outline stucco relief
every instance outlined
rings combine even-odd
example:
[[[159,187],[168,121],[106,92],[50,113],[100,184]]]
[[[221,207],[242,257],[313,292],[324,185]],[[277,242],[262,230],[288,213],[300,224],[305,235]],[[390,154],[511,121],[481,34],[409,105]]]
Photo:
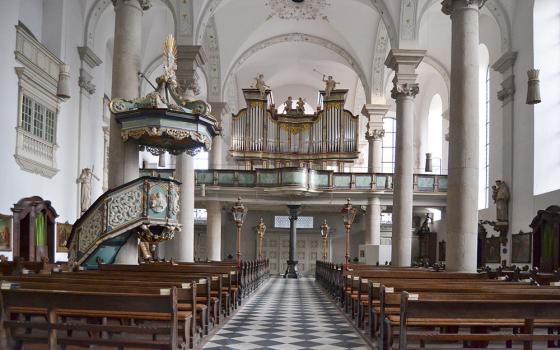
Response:
[[[416,20],[416,16],[418,0],[404,0],[401,4],[400,32],[400,38],[404,40],[414,40],[415,38]]]
[[[373,67],[373,80],[372,84],[373,94],[375,97],[380,98],[384,97],[385,64],[384,63],[387,56],[387,51],[389,47],[389,39],[388,35],[387,30],[383,22],[380,19],[379,23],[376,38],[376,43],[374,52]]]
[[[220,57],[218,36],[214,18],[212,18],[205,31],[203,43],[202,45],[207,58],[205,69],[206,74],[208,78],[208,101],[221,101],[221,83],[220,78],[221,74],[220,65]]]
[[[270,8],[271,13],[267,19],[276,18],[287,20],[315,20],[317,19],[328,20],[328,17],[324,14],[324,10],[331,4],[326,0],[307,0],[301,3],[297,3],[291,0],[267,0],[265,4]]]

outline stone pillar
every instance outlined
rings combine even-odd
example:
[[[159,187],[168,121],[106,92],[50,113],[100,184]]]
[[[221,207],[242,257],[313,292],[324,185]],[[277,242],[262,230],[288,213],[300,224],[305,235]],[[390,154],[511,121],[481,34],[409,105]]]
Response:
[[[223,137],[221,134],[215,136],[212,141],[212,146],[211,150],[209,154],[209,169],[222,169],[224,160],[223,157]],[[212,115],[222,126],[222,121],[224,116],[229,112],[229,108],[226,102],[210,102],[211,107],[212,111]]]
[[[182,226],[181,232],[179,232],[175,235],[174,242],[175,250],[174,257],[177,261],[184,262],[194,262],[194,197],[195,186],[194,175],[194,161],[192,156],[184,153],[176,157],[176,170],[178,174],[178,178],[181,183],[180,190],[180,205],[179,222]]]
[[[479,150],[479,58],[479,10],[486,0],[444,0],[442,4],[444,13],[451,15],[452,29],[450,113],[449,144],[448,199],[447,211],[448,215],[447,225],[448,242],[446,256],[447,260],[446,264],[448,271],[469,272],[476,272],[477,264],[478,202]]]
[[[297,239],[296,228],[298,216],[300,205],[288,205],[289,210],[290,230],[289,260],[287,262],[287,268],[283,278],[298,278],[297,266],[298,262],[296,259],[297,257]]]
[[[374,197],[369,199],[366,214],[366,230],[365,245],[380,245],[381,229],[381,208],[380,201],[379,197]]]
[[[502,131],[502,179],[511,188],[515,187],[513,174],[514,164],[514,156],[513,152],[514,148],[514,107],[515,85],[514,65],[517,57],[517,52],[513,51],[509,51],[502,55],[492,66],[494,70],[502,74],[504,79],[501,83],[502,89],[497,92],[497,97],[502,103],[503,122]],[[506,245],[508,252],[511,252],[511,211],[510,209],[508,221],[510,222],[508,236],[508,240]],[[508,253],[501,258],[506,261],[508,267],[511,263],[511,254]]]
[[[200,94],[200,87],[198,81],[198,75],[196,71],[198,67],[200,67],[204,65],[206,61],[206,57],[201,45],[177,45],[177,66],[178,68],[176,73],[177,81],[183,92],[190,90],[195,96]]]
[[[113,57],[112,84],[112,98],[135,99],[138,95],[139,80],[137,74],[140,70],[141,60],[141,47],[142,20],[143,10],[147,10],[151,5],[149,0],[113,0],[115,11],[115,27]],[[132,140],[123,143],[121,136],[121,127],[112,116],[110,126],[109,185],[110,189],[139,178],[139,155],[137,143]]]
[[[207,254],[208,260],[213,261],[221,261],[221,230],[222,222],[221,203],[217,201],[209,201],[207,204],[207,236],[206,240],[207,246]]]
[[[425,54],[426,50],[414,50],[392,49],[385,62],[386,66],[396,72],[393,81],[394,86],[390,94],[396,101],[396,144],[393,205],[392,262],[394,266],[407,266],[411,265],[413,189],[414,153],[413,141],[414,125],[414,99],[420,89],[416,81],[417,75],[415,71]]]
[[[373,173],[382,172],[382,142],[385,132],[383,128],[383,119],[390,107],[390,105],[376,104],[363,105],[362,114],[368,118],[367,129],[365,136],[368,141],[368,172]]]

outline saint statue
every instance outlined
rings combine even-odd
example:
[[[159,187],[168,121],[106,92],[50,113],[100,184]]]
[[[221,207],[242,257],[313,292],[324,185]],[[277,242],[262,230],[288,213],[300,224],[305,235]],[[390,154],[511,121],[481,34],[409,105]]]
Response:
[[[95,177],[98,181],[98,179],[93,173],[92,169],[88,168],[83,168],[80,176],[77,181],[81,184],[80,201],[80,207],[82,215],[91,205],[91,186],[92,178]]]
[[[496,180],[496,185],[492,186],[492,198],[496,206],[496,222],[508,222],[508,203],[510,198],[510,194],[508,186],[504,182],[500,180]]]
[[[293,109],[293,101],[291,96],[289,96],[287,100],[284,103],[286,107],[285,106],[285,110],[286,114],[292,111]]]
[[[266,93],[266,89],[269,88],[270,90],[270,87],[265,83],[263,74],[258,74],[256,78],[255,79],[256,83],[255,84],[255,88],[259,90],[261,95],[261,97],[265,97]]]
[[[296,112],[299,114],[304,114],[305,108],[305,104],[304,100],[300,97],[299,97],[297,102],[296,105]]]
[[[330,97],[331,93],[336,87],[337,84],[341,84],[340,83],[335,81],[332,76],[328,76],[326,80],[325,77],[325,75],[323,75],[323,82],[325,82],[325,95],[326,97]]]

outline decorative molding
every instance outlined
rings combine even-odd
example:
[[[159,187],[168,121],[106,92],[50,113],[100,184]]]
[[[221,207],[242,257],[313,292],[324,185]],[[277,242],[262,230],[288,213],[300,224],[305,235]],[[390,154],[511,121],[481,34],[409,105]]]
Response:
[[[223,84],[224,90],[229,80],[234,72],[237,72],[249,57],[262,50],[277,44],[289,42],[301,42],[319,45],[336,53],[340,56],[347,62],[348,66],[356,72],[362,83],[366,96],[369,96],[371,92],[367,78],[363,70],[357,60],[343,48],[332,42],[326,39],[312,35],[301,33],[291,33],[275,36],[259,42],[250,47],[234,60],[227,73]]]
[[[416,40],[416,24],[418,0],[404,0],[401,2],[400,21],[400,38],[404,40]]]
[[[509,51],[505,53],[492,65],[492,69],[499,72],[503,74],[509,69],[513,67],[516,61],[517,55],[517,51]]]
[[[372,88],[374,97],[378,100],[385,100],[385,68],[384,63],[387,56],[387,52],[389,48],[389,38],[386,27],[382,20],[380,20],[378,26],[375,43],[373,65]]]
[[[178,29],[177,34],[178,41],[185,44],[193,42],[188,39],[193,37],[194,30],[193,15],[194,10],[193,7],[193,1],[184,0],[180,0],[178,3],[179,21],[177,24]]]
[[[385,133],[385,130],[383,129],[371,129],[367,131],[365,136],[368,141],[376,141],[380,140],[384,137]]]
[[[222,0],[209,0],[204,8],[201,13],[200,18],[196,27],[196,44],[201,44],[207,28],[209,22],[213,17],[218,7],[222,4]]]
[[[96,28],[99,21],[102,15],[109,7],[112,3],[113,0],[96,0],[89,9],[87,16],[86,16],[84,36],[84,46],[92,48],[94,47],[95,35]],[[174,23],[175,32],[178,21],[177,14],[175,8],[175,2],[172,0],[159,0],[164,3],[170,11],[172,15]],[[146,0],[139,0],[142,6],[142,1],[148,1]]]
[[[83,68],[80,69],[80,74],[78,82],[79,87],[90,95],[94,94],[96,90],[96,86],[92,83],[93,78],[91,74],[90,74]]]
[[[90,68],[94,68],[102,64],[103,63],[101,59],[94,53],[92,49],[86,46],[82,46],[77,48],[81,61],[86,63]]]
[[[205,69],[208,80],[207,84],[208,88],[208,101],[220,101],[222,96],[221,89],[221,71],[220,58],[218,34],[214,19],[212,18],[204,34],[204,39],[202,45],[207,58]]]
[[[291,0],[267,0],[264,5],[270,8],[271,12],[267,19],[278,18],[282,20],[294,20],[298,21],[303,20],[313,20],[320,19],[328,21],[328,17],[322,12],[331,4],[326,0],[308,0],[298,3]]]

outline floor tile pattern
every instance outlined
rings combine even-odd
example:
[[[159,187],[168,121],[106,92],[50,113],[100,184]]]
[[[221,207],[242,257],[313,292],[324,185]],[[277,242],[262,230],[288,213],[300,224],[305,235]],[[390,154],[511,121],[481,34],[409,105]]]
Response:
[[[369,348],[360,336],[315,283],[313,279],[303,278],[299,280],[274,278],[239,310],[235,316],[205,345],[203,349],[273,349],[290,350],[307,349],[328,350],[351,349],[364,350]]]

